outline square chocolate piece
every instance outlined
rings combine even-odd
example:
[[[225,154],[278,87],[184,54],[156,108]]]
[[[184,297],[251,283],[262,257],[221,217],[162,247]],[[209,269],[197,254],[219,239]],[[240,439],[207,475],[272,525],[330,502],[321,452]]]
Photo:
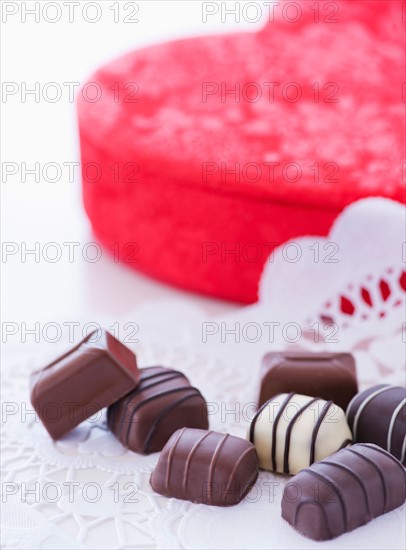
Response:
[[[47,366],[31,374],[31,402],[36,412],[50,435],[54,439],[58,439],[82,422],[103,408],[113,403],[137,386],[140,377],[135,354],[118,340],[105,330],[97,330],[88,335],[82,342]]]
[[[287,352],[270,352],[264,356],[261,369],[261,383],[259,399],[259,407],[276,394],[294,392],[304,395],[322,398],[327,401],[331,400],[345,411],[348,404],[358,390],[354,357],[349,353]]]
[[[124,446],[135,452],[147,454],[161,450],[174,432],[182,427],[208,429],[208,417],[206,401],[198,389],[192,386],[186,376],[182,373],[173,369],[160,366],[148,367],[140,370],[141,374],[140,384],[134,390],[114,404],[108,408],[108,424],[111,430]]]

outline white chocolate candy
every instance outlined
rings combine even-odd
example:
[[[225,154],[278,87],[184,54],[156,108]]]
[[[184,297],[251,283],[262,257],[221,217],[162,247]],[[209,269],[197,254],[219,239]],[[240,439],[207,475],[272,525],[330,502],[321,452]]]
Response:
[[[249,438],[256,448],[261,468],[292,475],[309,466],[314,462],[321,460],[351,443],[352,436],[343,410],[331,401],[291,393],[289,394],[278,394],[264,404],[257,412],[252,421],[249,433]]]

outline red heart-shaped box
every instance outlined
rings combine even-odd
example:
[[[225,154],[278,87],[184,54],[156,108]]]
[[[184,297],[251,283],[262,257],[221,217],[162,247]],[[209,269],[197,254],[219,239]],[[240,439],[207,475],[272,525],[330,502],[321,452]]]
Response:
[[[248,303],[256,300],[258,279],[272,249],[277,245],[303,235],[326,235],[337,214],[349,203],[367,196],[383,196],[404,202],[404,170],[405,100],[402,96],[405,40],[403,1],[346,1],[328,2],[292,2],[288,12],[284,3],[277,4],[261,31],[180,40],[135,51],[100,68],[83,88],[78,100],[84,203],[96,237],[117,257],[149,275],[190,290]],[[296,253],[286,261],[296,261]]]

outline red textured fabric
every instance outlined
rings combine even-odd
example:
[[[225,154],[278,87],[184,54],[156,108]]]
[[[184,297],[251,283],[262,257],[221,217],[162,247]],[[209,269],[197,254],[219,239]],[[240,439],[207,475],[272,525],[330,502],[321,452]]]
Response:
[[[401,96],[404,77],[405,26],[402,17],[402,1],[349,1],[320,3],[319,23],[315,23],[309,2],[301,2],[302,15],[297,23],[287,21],[275,10],[276,18],[257,33],[242,33],[180,40],[135,51],[101,68],[90,79],[102,92],[99,101],[89,101],[90,87],[78,97],[78,105],[82,162],[84,169],[83,188],[84,204],[97,238],[108,248],[113,248],[122,260],[152,276],[187,289],[246,303],[256,301],[259,277],[272,247],[293,238],[306,235],[326,235],[337,214],[349,203],[367,196],[385,196],[405,203],[405,189],[402,178],[405,144],[405,98]],[[327,4],[338,5],[337,23],[323,21],[330,12]],[[226,93],[237,86],[237,94]],[[137,243],[135,249],[125,243]]]

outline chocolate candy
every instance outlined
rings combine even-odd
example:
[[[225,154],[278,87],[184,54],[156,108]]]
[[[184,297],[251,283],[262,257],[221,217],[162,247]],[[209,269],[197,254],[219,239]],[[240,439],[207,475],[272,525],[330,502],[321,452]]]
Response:
[[[255,445],[262,468],[288,474],[294,474],[351,443],[351,433],[346,420],[344,411],[332,402],[293,393],[281,394],[271,399],[258,410],[251,423],[249,434],[249,439]]]
[[[340,451],[302,471],[285,487],[282,502],[282,517],[303,535],[317,541],[328,540],[366,524],[371,520],[402,505],[405,499],[405,489],[406,475],[403,466],[391,455],[377,446],[369,444],[357,444]]]
[[[31,403],[51,437],[57,439],[103,408],[111,404],[134,388],[138,384],[139,376],[135,354],[105,330],[97,330],[88,335],[82,342],[44,368],[36,371],[31,376]]]
[[[259,407],[274,395],[292,391],[305,395],[318,396],[326,400],[331,400],[345,410],[349,402],[358,390],[354,357],[349,353],[324,353],[302,352],[270,352],[264,356],[261,369],[261,385],[259,399]]]
[[[165,496],[188,500],[199,503],[222,506],[234,505],[242,500],[256,480],[258,473],[258,459],[254,446],[246,440],[226,434],[196,429],[184,428],[174,433],[163,449],[156,467],[151,476],[150,483],[154,491]]]
[[[208,429],[207,405],[205,400],[198,389],[191,386],[189,381],[183,373],[169,368],[157,366],[142,369],[140,382],[137,388],[117,402],[108,409],[108,424],[110,428],[123,445],[136,452],[147,454],[161,450],[172,434],[180,428],[185,427]]]
[[[406,388],[387,385],[378,385],[361,392],[355,396],[347,408],[347,419],[353,434],[353,438],[355,442],[375,443],[392,454],[406,466]]]

